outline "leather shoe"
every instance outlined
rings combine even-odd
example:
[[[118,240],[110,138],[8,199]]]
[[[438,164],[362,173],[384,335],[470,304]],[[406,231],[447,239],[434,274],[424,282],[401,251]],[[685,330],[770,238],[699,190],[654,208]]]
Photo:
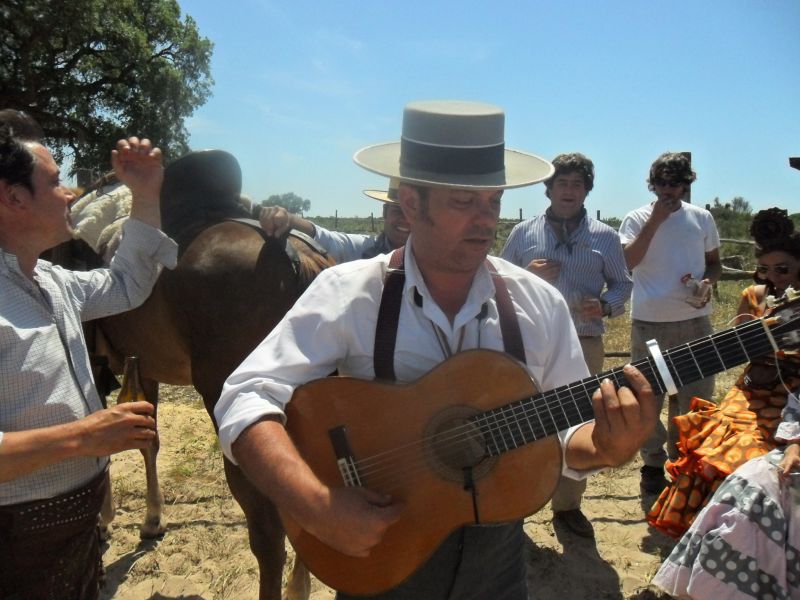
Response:
[[[664,469],[661,467],[645,466],[640,469],[641,475],[640,488],[645,492],[651,494],[660,494],[664,488],[668,486],[669,484],[664,475]]]
[[[555,511],[553,514],[553,521],[554,525],[563,525],[573,533],[581,537],[590,538],[594,538],[594,530],[592,525],[580,509],[572,509],[564,511]]]

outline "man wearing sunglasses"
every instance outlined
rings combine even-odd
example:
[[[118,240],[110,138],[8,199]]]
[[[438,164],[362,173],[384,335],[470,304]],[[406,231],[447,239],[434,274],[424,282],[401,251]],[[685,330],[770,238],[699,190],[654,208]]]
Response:
[[[651,355],[646,342],[655,339],[662,351],[712,333],[710,296],[695,297],[687,282],[698,282],[706,289],[718,280],[722,271],[719,255],[720,240],[713,218],[709,211],[684,201],[696,176],[687,154],[667,152],[659,156],[649,170],[648,189],[656,195],[656,200],[627,214],[619,229],[627,264],[633,275],[631,351],[633,361]],[[644,465],[641,472],[642,493],[659,494],[666,484],[663,467],[668,456],[673,460],[677,458],[677,432],[671,420],[674,416],[687,412],[692,396],[712,399],[714,388],[713,376],[679,388],[677,396],[669,396],[669,435],[659,420],[653,434],[640,450]]]

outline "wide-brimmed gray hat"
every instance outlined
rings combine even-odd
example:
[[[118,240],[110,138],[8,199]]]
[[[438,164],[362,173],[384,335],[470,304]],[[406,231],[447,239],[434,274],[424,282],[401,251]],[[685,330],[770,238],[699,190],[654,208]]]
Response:
[[[396,178],[400,181],[426,185],[462,188],[501,189],[527,186],[550,178],[554,170],[547,160],[535,155],[505,148],[504,127],[505,114],[498,106],[475,102],[438,100],[413,102],[406,105],[403,116],[401,141],[373,145],[359,150],[353,157],[356,163],[369,171]]]
[[[390,178],[388,190],[377,190],[369,189],[363,190],[363,193],[370,198],[386,203],[395,204],[397,203],[398,195],[399,180],[396,178]]]

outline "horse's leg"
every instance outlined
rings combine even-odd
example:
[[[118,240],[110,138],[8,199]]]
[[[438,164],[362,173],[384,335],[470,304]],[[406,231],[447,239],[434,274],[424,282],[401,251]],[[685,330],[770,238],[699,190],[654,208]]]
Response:
[[[140,538],[145,539],[151,539],[163,535],[166,529],[164,524],[163,515],[164,498],[160,488],[157,470],[157,457],[160,446],[158,434],[152,444],[141,450],[144,459],[146,479],[146,517],[140,528]],[[157,407],[153,417],[157,419],[158,393],[158,382],[146,378],[142,383],[146,398]]]
[[[296,555],[294,560],[291,572],[288,577],[285,593],[282,600],[309,600],[311,588],[310,575],[307,568],[299,559]]]
[[[108,540],[111,536],[111,524],[115,516],[115,509],[112,492],[110,478],[110,471],[106,471],[106,493],[101,508],[98,525],[101,539]]]
[[[257,491],[239,468],[224,458],[226,478],[233,494],[243,511],[247,521],[250,547],[259,564],[260,574],[259,600],[281,600],[282,575],[286,556],[284,531],[277,511],[272,503]]]

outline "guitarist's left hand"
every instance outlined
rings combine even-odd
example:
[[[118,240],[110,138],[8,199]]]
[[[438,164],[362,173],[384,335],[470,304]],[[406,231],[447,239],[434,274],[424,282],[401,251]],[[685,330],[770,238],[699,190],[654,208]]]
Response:
[[[586,470],[609,466],[618,466],[630,460],[652,433],[658,416],[658,406],[650,384],[638,369],[629,364],[623,369],[631,387],[623,386],[616,390],[613,383],[607,379],[602,381],[600,387],[591,397],[595,414],[595,422],[584,426],[575,433],[570,440],[566,455],[568,467],[579,470]]]

